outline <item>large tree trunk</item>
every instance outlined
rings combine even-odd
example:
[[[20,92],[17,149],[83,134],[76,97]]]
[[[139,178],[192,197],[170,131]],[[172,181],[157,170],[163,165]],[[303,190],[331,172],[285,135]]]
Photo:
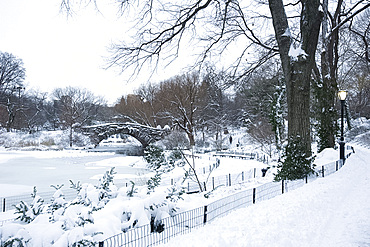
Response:
[[[337,29],[328,37],[329,32],[328,28],[329,24],[328,7],[329,3],[328,0],[324,0],[323,3],[324,18],[322,24],[322,42],[321,65],[321,79],[319,87],[315,88],[318,105],[318,120],[319,124],[318,128],[319,142],[319,151],[320,151],[326,148],[333,148],[335,145],[335,137],[337,129],[336,119],[337,115],[335,108],[336,91],[338,91],[337,80],[338,49],[339,36],[338,29]],[[331,24],[334,28],[339,21],[341,7],[343,0],[338,0],[336,11],[331,19]]]
[[[314,65],[316,48],[317,46],[322,14],[319,10],[319,0],[302,0],[301,27],[301,43],[295,47],[291,38],[287,18],[282,0],[269,0],[269,5],[273,21],[273,24],[277,41],[285,79],[287,94],[288,116],[288,140],[296,140],[298,137],[303,143],[307,156],[311,156],[311,137],[310,114],[310,90],[312,69]],[[304,52],[299,53],[300,49]]]

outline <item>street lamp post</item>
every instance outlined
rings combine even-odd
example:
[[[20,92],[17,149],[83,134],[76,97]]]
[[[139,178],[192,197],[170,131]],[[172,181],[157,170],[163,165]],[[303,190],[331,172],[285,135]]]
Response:
[[[345,101],[347,94],[347,92],[343,90],[342,90],[338,92],[338,96],[341,102],[341,133],[339,145],[340,145],[340,161],[341,159],[344,164],[345,158],[345,150],[344,133],[344,111]]]

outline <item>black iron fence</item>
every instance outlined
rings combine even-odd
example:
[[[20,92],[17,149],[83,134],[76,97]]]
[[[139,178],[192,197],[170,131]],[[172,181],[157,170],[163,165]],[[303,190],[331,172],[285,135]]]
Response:
[[[341,168],[345,164],[340,160],[316,168],[317,174],[300,180],[273,182],[266,183],[254,188],[245,190],[231,195],[199,208],[177,214],[161,220],[162,228],[160,233],[153,232],[150,224],[129,230],[108,238],[103,241],[99,242],[99,247],[144,246],[152,246],[161,243],[166,243],[172,238],[178,235],[190,232],[192,229],[197,228],[219,217],[225,216],[233,210],[249,206],[265,200],[267,200],[300,187],[320,176],[323,177],[333,173]],[[232,176],[225,176],[224,184]],[[351,152],[346,155],[347,158],[353,153]],[[352,147],[346,148],[353,151]]]
[[[236,151],[224,150],[226,151],[221,151],[215,152],[217,153],[212,156],[217,157],[225,157],[242,159],[255,160],[268,164],[269,162],[269,156],[260,153],[250,152]]]
[[[161,224],[164,228],[160,231],[153,232],[153,226],[150,224],[135,228],[121,234],[116,235],[104,240],[105,241],[99,242],[99,246],[131,246],[135,247],[152,246],[161,243],[165,243],[170,239],[180,234],[184,234],[189,232],[193,229],[204,225],[206,219],[204,218],[205,212],[205,207],[200,207],[195,209],[181,213],[175,215],[161,220]]]
[[[317,175],[313,175],[300,180],[291,181],[269,182],[254,188],[245,190],[226,197],[204,206],[188,211],[177,214],[161,220],[162,229],[160,231],[154,231],[153,226],[149,224],[131,229],[127,231],[108,238],[103,241],[99,242],[99,247],[134,246],[152,246],[161,243],[166,243],[172,238],[178,235],[190,232],[192,229],[200,227],[216,218],[224,216],[236,209],[245,207],[269,199],[300,187],[319,176],[324,177],[333,173],[341,168],[345,164],[340,160],[316,168]],[[211,190],[221,185],[228,186],[248,182],[255,178],[262,177],[264,173],[259,169],[254,168],[248,171],[236,174],[230,174],[212,177],[203,182],[205,189]],[[21,200],[31,204],[32,199],[30,195],[17,196],[4,198],[0,198],[0,209],[4,212]],[[67,200],[75,199],[77,193],[73,190],[63,191]],[[187,192],[199,190],[199,186],[195,183],[187,183]],[[38,193],[43,198],[51,198],[54,192]],[[346,156],[347,159],[353,152],[349,152]],[[353,147],[347,147],[347,150],[353,150]],[[173,185],[174,179],[169,180]],[[6,222],[2,221],[0,226]]]
[[[254,168],[254,169],[237,174],[233,174],[225,176],[212,177],[207,180],[202,181],[202,186],[212,189],[220,185],[229,185],[237,183],[240,183],[240,181],[248,181],[248,179],[261,177],[262,173],[260,169]],[[13,196],[5,197],[0,197],[0,212],[4,212],[9,210],[14,209],[14,205],[18,204],[21,200],[28,204],[32,203],[32,199],[30,195],[31,190],[29,194],[25,194]],[[217,161],[217,158],[212,158],[208,157],[205,159],[210,165],[196,169],[197,174],[209,174],[219,165],[219,161]],[[125,180],[121,180],[116,185],[120,187],[127,187],[131,186],[130,180],[134,182],[136,186],[146,185],[147,181],[149,177],[143,176],[139,178],[128,178]],[[199,186],[195,181],[190,181],[186,183],[185,188],[186,192],[195,192],[199,191]],[[76,196],[76,191],[67,187],[62,188],[66,200],[73,200]],[[160,185],[173,185],[177,181],[181,181],[184,177],[174,177],[170,178],[163,178]],[[246,156],[252,159],[256,159],[267,160],[263,155],[256,153],[242,153]],[[49,191],[47,192],[38,192],[37,194],[44,199],[48,198],[52,198],[55,191]],[[196,155],[197,159],[202,159],[202,156],[197,156]],[[229,180],[231,179],[226,176],[233,176],[233,179]],[[221,152],[225,155],[228,154],[225,152]],[[230,153],[231,155],[236,153]],[[237,179],[234,177],[238,177]]]

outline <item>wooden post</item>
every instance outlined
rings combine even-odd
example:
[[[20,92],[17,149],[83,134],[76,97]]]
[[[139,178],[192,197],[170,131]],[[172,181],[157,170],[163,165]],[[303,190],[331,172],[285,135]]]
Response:
[[[6,206],[5,202],[6,204],[6,198],[3,198],[3,208],[2,212],[5,212]]]
[[[214,178],[213,176],[212,178],[212,185],[213,191],[215,189]]]
[[[231,180],[231,174],[229,172],[229,185],[230,187],[232,183]]]
[[[282,194],[284,194],[284,180],[282,180]]]

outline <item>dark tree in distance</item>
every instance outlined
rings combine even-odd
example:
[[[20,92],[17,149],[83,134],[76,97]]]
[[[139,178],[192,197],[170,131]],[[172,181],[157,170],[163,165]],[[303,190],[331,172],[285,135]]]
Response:
[[[25,78],[25,73],[26,71],[23,64],[23,61],[12,54],[5,52],[0,52],[0,106],[6,109],[7,116],[6,125],[7,131],[10,131],[17,116],[23,109],[21,105],[20,98],[24,91],[24,87],[23,83]]]
[[[349,22],[348,28],[350,32],[345,33],[345,40],[341,42],[346,46],[345,51],[346,51],[342,59],[344,66],[351,68],[340,75],[338,84],[349,91],[347,102],[348,102],[351,112],[355,118],[362,117],[370,118],[370,109],[369,105],[370,99],[370,51],[369,47],[370,41],[370,10],[368,9]]]
[[[10,53],[4,52],[0,52],[0,101],[2,104],[6,104],[7,98],[12,93],[16,92],[18,87],[24,87],[23,83],[25,78],[26,71],[24,67],[23,61],[19,58]]]
[[[89,91],[85,89],[78,88],[72,87],[68,87],[64,88],[58,88],[54,90],[53,95],[56,101],[56,105],[53,107],[57,107],[58,112],[57,113],[60,123],[69,129],[69,139],[71,148],[73,144],[73,129],[79,126],[86,124],[96,116],[98,115],[99,107],[104,104],[104,100],[102,98],[95,96]]]
[[[344,42],[343,37],[348,30],[346,24],[350,23],[349,30],[353,21],[354,16],[358,15],[370,6],[366,1],[361,1],[350,2],[342,0],[331,2],[324,0],[322,4],[323,14],[323,19],[321,29],[320,66],[314,67],[315,77],[313,91],[316,98],[315,107],[315,114],[317,121],[316,125],[319,139],[318,146],[318,151],[321,151],[325,148],[333,148],[335,145],[335,138],[338,129],[336,121],[338,114],[335,107],[335,103],[337,102],[338,82],[339,79],[338,70],[342,67],[344,71],[350,71],[355,63],[349,64],[341,58],[347,52],[345,46],[347,45],[340,42]],[[356,46],[357,41],[349,45]],[[370,22],[368,18],[366,22],[368,26]],[[348,59],[353,61],[353,58]],[[367,53],[365,51],[365,58]],[[363,44],[366,46],[366,42]]]
[[[198,73],[191,73],[171,78],[168,80],[161,83],[157,97],[161,99],[160,114],[163,118],[169,119],[170,122],[185,132],[189,140],[191,148],[195,146],[195,129],[200,110],[198,108],[200,99],[199,96],[200,81]]]

